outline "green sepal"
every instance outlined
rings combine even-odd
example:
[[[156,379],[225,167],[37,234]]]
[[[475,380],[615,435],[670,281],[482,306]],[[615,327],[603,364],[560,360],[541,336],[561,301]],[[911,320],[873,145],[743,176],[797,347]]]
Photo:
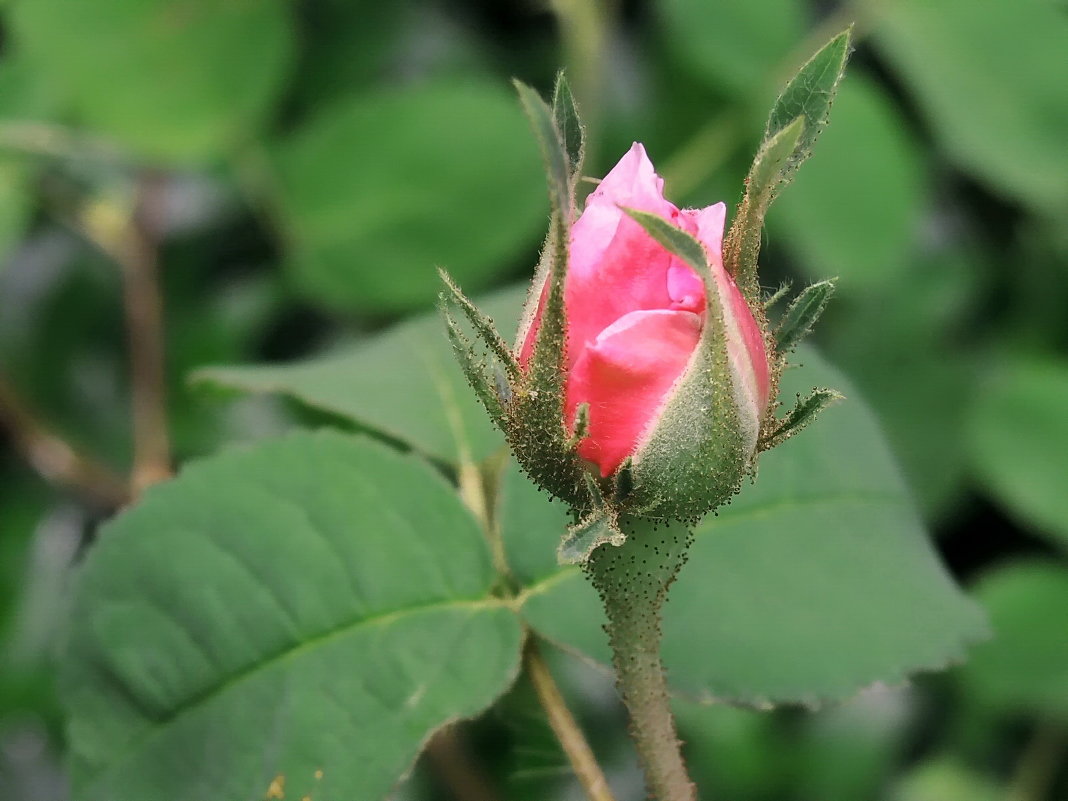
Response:
[[[836,279],[828,279],[808,286],[792,301],[786,310],[774,334],[777,352],[781,355],[789,352],[809,333],[822,314],[836,287]]]
[[[724,267],[735,279],[750,305],[759,301],[760,289],[757,277],[757,267],[764,219],[779,186],[788,160],[801,138],[805,128],[805,118],[799,117],[764,141],[755,158],[746,181],[746,190],[723,246]]]
[[[564,355],[566,343],[566,322],[564,306],[564,284],[566,275],[572,204],[568,170],[568,157],[551,111],[533,89],[516,81],[516,86],[540,144],[548,170],[549,193],[552,209],[550,229],[539,266],[539,274],[545,273],[544,284],[536,280],[534,293],[528,300],[528,313],[536,313],[544,287],[548,286],[531,356],[524,372],[513,388],[513,397],[505,408],[506,422],[505,431],[509,444],[524,468],[535,482],[552,494],[573,505],[582,503],[584,496],[581,477],[582,470],[564,423]]]
[[[485,359],[477,355],[471,342],[461,330],[449,311],[449,301],[443,292],[439,300],[439,307],[446,326],[447,334],[458,362],[467,380],[494,423],[500,428],[504,428],[504,408],[499,392],[497,374],[490,368]]]
[[[552,110],[555,123],[562,140],[570,169],[572,183],[580,175],[585,154],[585,130],[578,113],[574,97],[564,72],[562,69],[557,76],[553,97]]]
[[[735,494],[750,467],[758,432],[743,430],[738,392],[728,358],[723,304],[702,243],[658,215],[624,208],[625,212],[670,252],[689,264],[704,281],[706,297],[706,321],[692,359],[663,408],[654,427],[645,434],[631,458],[627,478],[630,489],[620,504],[620,511],[643,517],[662,519],[696,520]]]
[[[520,378],[521,371],[513,353],[497,331],[493,321],[479,310],[477,306],[467,298],[447,272],[439,268],[438,273],[448,292],[448,299],[463,312],[479,337],[500,363],[511,380]]]
[[[842,394],[832,389],[816,388],[806,398],[802,399],[798,396],[797,402],[791,411],[783,418],[779,422],[778,426],[766,437],[761,439],[757,450],[764,451],[777,446],[798,433],[815,420],[819,413],[835,402],[845,398]]]
[[[798,168],[808,157],[819,134],[825,126],[844,71],[849,52],[852,28],[848,28],[834,37],[807,61],[788,83],[773,105],[765,130],[761,147],[748,175],[746,193],[724,243],[724,266],[735,278],[749,302],[754,305],[759,299],[759,288],[756,273],[764,217],[773,199],[792,179]],[[795,140],[792,132],[784,136],[800,120],[804,120]],[[782,152],[788,140],[794,140],[785,157]],[[775,158],[770,158],[773,149]]]
[[[788,295],[793,285],[788,281],[784,281],[773,293],[766,297],[763,304],[765,312],[772,308]]]
[[[568,446],[572,448],[577,447],[578,444],[589,435],[590,411],[590,406],[588,402],[583,402],[577,406],[573,429],[573,431],[567,442]]]
[[[553,112],[534,89],[518,80],[513,82],[537,140],[547,172],[553,213],[559,213],[566,217],[570,215],[570,160],[560,132],[557,127]]]
[[[627,207],[621,207],[622,211],[642,226],[648,234],[670,252],[682,259],[701,276],[710,275],[707,255],[702,244],[695,238],[664,218],[656,214]]]
[[[557,550],[558,561],[562,564],[585,564],[594,550],[604,544],[619,546],[625,542],[626,536],[620,528],[616,514],[611,509],[604,507],[596,509],[576,524],[568,528]]]
[[[843,75],[850,50],[852,31],[851,26],[835,36],[809,59],[789,82],[773,105],[764,134],[765,142],[800,116],[806,120],[805,132],[798,143],[783,172],[783,185],[789,182],[798,168],[809,156],[816,140],[828,121],[829,113]]]

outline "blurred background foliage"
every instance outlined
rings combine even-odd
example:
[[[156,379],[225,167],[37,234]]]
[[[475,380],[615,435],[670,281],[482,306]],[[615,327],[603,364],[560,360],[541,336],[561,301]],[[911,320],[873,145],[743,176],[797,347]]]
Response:
[[[851,21],[858,45],[828,128],[810,160],[770,214],[761,271],[766,286],[839,275],[839,294],[819,332],[819,346],[852,378],[879,414],[946,562],[987,608],[997,635],[962,668],[903,687],[876,687],[836,709],[767,712],[678,704],[694,772],[708,797],[745,800],[1046,801],[1068,797],[1068,267],[1068,9],[1054,0],[896,0],[843,3],[791,0],[558,0],[500,3],[483,0],[97,0],[9,0],[0,6],[0,558],[0,797],[28,801],[64,799],[63,726],[51,679],[69,572],[99,523],[156,471],[235,442],[322,420],[277,398],[227,396],[188,384],[190,371],[205,364],[280,361],[369,336],[395,320],[430,308],[438,289],[433,265],[443,265],[472,293],[529,276],[548,213],[536,148],[507,81],[513,75],[547,91],[559,66],[567,66],[592,134],[588,174],[601,175],[635,138],[644,142],[679,205],[735,204],[773,91],[805,55]],[[483,785],[463,798],[576,798],[565,764],[527,687],[521,685],[449,746],[476,754]],[[558,653],[555,664],[614,781],[640,795],[619,709],[605,677]],[[416,800],[456,797],[448,766],[429,760],[397,796]],[[147,411],[165,396],[166,420]],[[401,356],[389,370],[414,370]]]

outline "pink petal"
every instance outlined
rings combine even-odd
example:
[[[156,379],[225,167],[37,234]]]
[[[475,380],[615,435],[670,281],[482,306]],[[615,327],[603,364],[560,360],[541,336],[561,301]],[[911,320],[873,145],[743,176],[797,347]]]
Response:
[[[599,334],[592,343],[582,351],[569,375],[566,390],[565,413],[569,426],[573,425],[577,407],[584,402],[590,405],[590,434],[579,445],[579,455],[599,466],[602,476],[610,476],[633,451],[643,432],[656,417],[666,397],[688,363],[700,337],[702,322],[698,315],[685,311],[646,310],[627,313]]]
[[[584,211],[572,228],[569,269],[565,293],[569,327],[568,367],[572,366],[584,348],[607,327],[627,313],[638,310],[679,309],[696,312],[703,310],[704,298],[699,278],[677,261],[621,210],[622,206],[648,211],[671,220],[679,219],[679,210],[662,196],[663,180],[657,175],[641,144],[635,143],[589,198]],[[682,277],[670,278],[679,268]]]

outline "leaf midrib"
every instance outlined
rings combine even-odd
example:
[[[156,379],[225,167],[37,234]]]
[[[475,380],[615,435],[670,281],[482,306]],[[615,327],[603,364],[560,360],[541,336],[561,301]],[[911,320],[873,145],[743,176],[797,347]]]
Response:
[[[186,713],[212,701],[253,676],[289,659],[294,659],[305,653],[360,629],[389,624],[403,618],[428,612],[450,609],[466,609],[470,611],[508,608],[509,604],[501,599],[483,597],[475,599],[459,599],[426,603],[382,613],[341,624],[283,649],[226,677],[217,684],[191,696],[162,717],[154,720],[145,728],[137,732],[127,743],[134,742],[134,747],[123,750],[118,758],[94,771],[82,786],[88,790],[106,775],[133,757],[139,750],[162,734],[169,725]]]

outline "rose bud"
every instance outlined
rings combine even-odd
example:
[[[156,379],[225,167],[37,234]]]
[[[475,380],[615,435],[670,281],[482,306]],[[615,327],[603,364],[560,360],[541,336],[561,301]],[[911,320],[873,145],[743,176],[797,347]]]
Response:
[[[571,230],[563,292],[567,337],[563,352],[563,425],[575,441],[578,457],[604,481],[616,478],[611,496],[629,513],[671,517],[696,517],[731,496],[750,466],[769,399],[770,375],[763,334],[743,296],[722,265],[721,250],[726,207],[721,203],[697,210],[681,210],[663,197],[663,180],[656,173],[641,144],[636,143],[593,192]],[[705,277],[654,238],[629,212],[652,213],[694,237],[704,248]],[[527,371],[535,346],[548,291],[545,284],[530,295],[537,308],[527,313],[519,331],[518,362]],[[523,419],[512,418],[510,426],[522,441]],[[545,465],[525,465],[537,481]]]

